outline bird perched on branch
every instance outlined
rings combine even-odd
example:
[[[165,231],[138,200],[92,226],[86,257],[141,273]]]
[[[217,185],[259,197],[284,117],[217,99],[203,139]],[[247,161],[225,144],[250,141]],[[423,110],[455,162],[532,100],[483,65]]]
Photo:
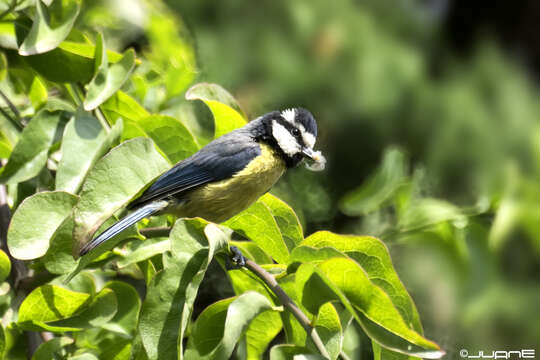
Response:
[[[81,256],[123,231],[143,218],[158,214],[169,213],[182,217],[201,217],[209,221],[220,223],[235,215],[248,207],[271,188],[288,168],[295,167],[304,159],[309,160],[307,166],[312,170],[323,170],[325,165],[325,159],[320,152],[313,149],[317,135],[317,124],[311,113],[301,107],[280,112],[276,111],[268,113],[229,133],[211,142],[189,158],[182,160],[162,175],[139,197],[128,206],[130,213],[83,246],[80,251]]]

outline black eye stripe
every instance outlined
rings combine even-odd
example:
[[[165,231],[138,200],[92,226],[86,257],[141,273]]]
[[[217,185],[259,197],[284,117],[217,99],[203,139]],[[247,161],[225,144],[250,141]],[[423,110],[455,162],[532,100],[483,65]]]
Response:
[[[286,120],[281,117],[274,120],[275,121],[286,128],[293,136],[295,136],[296,141],[302,146],[305,146],[304,140],[303,140],[302,136],[297,136],[294,134],[294,130],[295,130],[299,131],[299,135],[301,135],[301,131],[296,127]]]

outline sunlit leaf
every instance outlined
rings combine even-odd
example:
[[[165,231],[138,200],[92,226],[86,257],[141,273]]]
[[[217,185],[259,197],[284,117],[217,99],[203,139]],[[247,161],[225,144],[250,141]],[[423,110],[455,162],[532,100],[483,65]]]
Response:
[[[115,212],[123,207],[142,191],[149,183],[166,170],[169,166],[156,150],[151,140],[143,138],[137,138],[123,143],[113,149],[105,156],[98,161],[88,174],[82,188],[79,201],[74,209],[75,228],[74,229],[75,253],[78,253],[78,249],[89,241],[101,224]]]
[[[198,288],[203,278],[209,263],[217,251],[226,246],[227,238],[217,226],[210,224],[201,219],[180,219],[175,224],[170,234],[171,246],[171,252],[164,255],[164,269],[154,276],[148,288],[147,296],[143,304],[138,328],[147,354],[149,359],[177,359],[178,355],[183,353],[183,346],[182,342],[191,314]]]
[[[303,231],[298,218],[292,208],[286,203],[275,196],[268,193],[263,196],[260,199],[270,210],[280,229],[281,233],[289,251],[292,251],[303,239]]]
[[[186,94],[186,99],[191,100],[201,100],[208,106],[214,116],[215,126],[215,130],[214,137],[217,138],[237,128],[244,126],[247,123],[246,118],[236,101],[227,91],[217,84],[201,83],[190,88]]]
[[[353,216],[364,215],[377,209],[390,198],[401,185],[403,185],[406,179],[406,163],[404,154],[400,151],[393,148],[385,152],[381,167],[367,180],[359,187],[346,194],[341,201],[340,208],[346,215]]]
[[[122,131],[122,121],[117,122],[108,133],[95,117],[80,108],[75,115],[68,123],[65,128],[61,147],[62,157],[59,163],[56,176],[56,190],[64,190],[73,193],[77,193],[81,186],[88,172],[99,158],[108,151],[110,146],[119,138]]]
[[[320,307],[316,319],[315,327],[325,347],[329,354],[331,359],[337,359],[342,347],[342,329],[339,316],[334,306],[330,303],[326,303]]]
[[[386,293],[372,283],[362,268],[352,260],[344,258],[332,258],[316,265],[307,263],[300,266],[296,273],[296,280],[302,304],[312,313],[317,312],[320,306],[327,302],[336,300],[340,301],[362,327],[369,337],[385,347],[401,353],[428,358],[441,358],[444,354],[436,344],[426,339],[408,326]]]
[[[115,122],[119,118],[128,119],[137,122],[142,120],[150,115],[147,110],[134,99],[127,94],[119,90],[105,102],[100,107],[107,116],[107,118]]]
[[[2,250],[0,250],[0,283],[4,281],[9,275],[11,271],[11,263],[9,258],[7,254]]]
[[[32,82],[29,93],[28,95],[34,109],[39,109],[47,100],[48,94],[47,89],[45,85],[41,79],[37,75]]]
[[[63,19],[54,19],[57,25],[52,28],[51,19],[51,15],[46,7],[41,0],[36,1],[36,2],[36,12],[32,27],[25,39],[19,48],[19,54],[24,56],[38,54],[47,52],[55,48],[68,36],[79,13],[80,9],[80,4],[76,1],[70,1],[68,6],[63,7]]]
[[[277,312],[272,310],[268,310],[261,313],[252,320],[247,329],[245,334],[247,349],[247,360],[256,360],[261,359],[271,341],[275,338],[282,328],[281,318]]]
[[[35,115],[30,122],[24,129],[19,140],[15,146],[7,163],[0,175],[0,182],[12,184],[27,180],[39,174],[46,163],[49,149],[53,142],[57,133],[61,130],[71,115],[65,111],[59,110],[50,111],[47,109],[43,109]]]
[[[264,311],[271,310],[273,306],[268,299],[262,295],[256,292],[248,292],[237,297],[219,301],[206,308],[197,319],[194,324],[189,340],[185,356],[187,358],[210,359],[226,359],[230,358],[236,344],[251,322],[255,317]]]
[[[137,120],[136,122],[130,121],[126,121],[126,130],[123,137],[130,138],[140,136],[146,136],[151,138],[157,146],[173,164],[188,157],[197,151],[199,147],[190,131],[179,121],[173,117],[162,115],[153,115]],[[129,126],[136,127],[131,136]]]
[[[58,191],[52,192],[41,192],[25,199],[14,214],[8,232],[8,246],[12,255],[16,258],[25,260],[34,259],[43,256],[47,252],[51,239],[64,220],[70,215],[73,207],[77,201],[77,196],[66,192]]]
[[[262,249],[279,263],[283,264],[287,262],[289,256],[289,252],[278,226],[269,208],[263,202],[257,202],[239,214],[228,220],[223,224],[238,233],[253,241]]]

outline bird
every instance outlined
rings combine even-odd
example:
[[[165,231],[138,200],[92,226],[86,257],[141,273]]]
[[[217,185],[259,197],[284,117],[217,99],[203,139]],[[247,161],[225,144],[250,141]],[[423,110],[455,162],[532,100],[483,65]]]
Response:
[[[303,108],[292,108],[281,111],[272,111],[249,122],[242,127],[232,131],[210,142],[193,155],[179,162],[160,176],[138,197],[127,206],[129,213],[82,247],[78,253],[81,257],[144,218],[154,215],[171,214],[181,217],[200,217],[210,222],[221,223],[246,209],[260,197],[270,190],[287,169],[297,167],[305,158],[308,169],[318,171],[324,169],[326,161],[321,152],[314,150],[317,134],[317,123],[311,112]]]

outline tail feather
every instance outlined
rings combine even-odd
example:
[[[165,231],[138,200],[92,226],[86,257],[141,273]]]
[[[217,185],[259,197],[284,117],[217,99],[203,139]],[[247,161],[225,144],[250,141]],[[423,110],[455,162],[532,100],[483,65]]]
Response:
[[[123,231],[140,220],[149,216],[165,208],[167,205],[167,201],[157,201],[148,204],[140,208],[129,214],[108,228],[97,237],[93,239],[83,246],[79,253],[81,257],[95,248]]]

